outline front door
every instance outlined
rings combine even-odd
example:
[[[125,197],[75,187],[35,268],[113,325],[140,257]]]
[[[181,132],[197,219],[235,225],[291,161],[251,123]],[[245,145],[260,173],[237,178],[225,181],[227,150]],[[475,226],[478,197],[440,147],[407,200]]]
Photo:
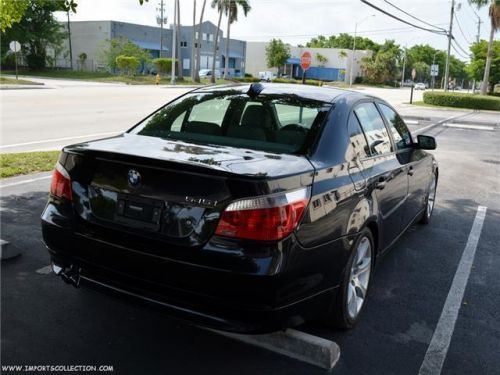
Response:
[[[379,216],[381,224],[380,229],[380,243],[383,250],[392,243],[402,230],[404,210],[408,192],[408,181],[406,169],[406,165],[401,164],[393,150],[392,143],[382,117],[373,102],[364,102],[357,105],[354,110],[367,139],[370,157],[363,162],[364,174],[368,181],[368,186],[372,187],[378,206]]]

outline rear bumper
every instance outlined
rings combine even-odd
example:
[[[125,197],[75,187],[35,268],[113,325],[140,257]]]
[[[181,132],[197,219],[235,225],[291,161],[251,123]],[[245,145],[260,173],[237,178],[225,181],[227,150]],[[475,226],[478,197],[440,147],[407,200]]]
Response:
[[[339,275],[332,271],[331,262],[341,262],[342,241],[311,250],[302,250],[294,238],[281,245],[280,253],[267,258],[257,256],[252,260],[248,254],[242,254],[235,260],[232,254],[225,258],[217,254],[219,261],[230,265],[237,261],[250,266],[253,272],[233,272],[223,269],[160,256],[79,233],[66,221],[53,220],[54,216],[43,214],[42,219],[42,233],[54,264],[64,269],[71,267],[78,269],[82,285],[160,308],[173,317],[198,325],[235,332],[248,333],[268,332],[298,325],[307,320],[317,318],[328,309],[337,289]]]

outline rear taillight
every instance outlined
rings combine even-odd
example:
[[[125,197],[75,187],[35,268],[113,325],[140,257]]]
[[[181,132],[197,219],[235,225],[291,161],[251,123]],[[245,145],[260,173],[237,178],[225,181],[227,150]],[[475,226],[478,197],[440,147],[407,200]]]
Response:
[[[59,162],[57,162],[52,176],[51,186],[50,191],[51,195],[56,196],[54,197],[64,198],[71,201],[72,199],[72,195],[71,180],[69,174]]]
[[[246,199],[233,202],[223,212],[216,231],[216,235],[246,239],[268,241],[279,240],[289,235],[298,225],[307,207],[310,196],[310,191],[308,187],[291,192]]]

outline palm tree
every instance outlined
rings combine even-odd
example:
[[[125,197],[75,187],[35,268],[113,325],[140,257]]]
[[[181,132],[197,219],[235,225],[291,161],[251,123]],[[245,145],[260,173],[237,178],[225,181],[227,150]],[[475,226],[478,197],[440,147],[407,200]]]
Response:
[[[177,42],[176,40],[177,46],[177,62],[178,78],[181,82],[183,79],[183,68],[182,64],[181,41],[181,35],[180,30],[181,32],[180,23],[180,1],[176,0],[177,4],[176,3],[177,14],[175,15],[174,16],[176,20],[176,26]]]
[[[194,63],[194,81],[200,83],[199,72],[201,56],[200,51],[201,47],[202,35],[202,26],[205,8],[206,4],[206,0],[204,0],[202,6],[198,28],[198,33],[197,44],[195,48],[196,50],[196,59]],[[192,33],[196,33],[196,28],[194,28]]]
[[[230,41],[230,28],[232,23],[237,21],[238,17],[238,8],[241,7],[244,13],[245,18],[251,9],[251,7],[248,0],[228,0],[228,6],[225,12],[228,12],[228,16],[227,31],[225,47],[224,70],[224,79],[228,78],[229,47]]]
[[[227,10],[230,0],[212,0],[211,7],[213,8],[217,8],[218,14],[219,14],[217,27],[214,40],[214,50],[213,55],[212,66],[211,83],[215,83],[215,74],[216,60],[218,47],[219,33],[222,16]]]
[[[489,82],[489,78],[491,66],[493,51],[493,47],[494,35],[496,31],[500,29],[500,0],[469,0],[469,3],[477,6],[478,9],[488,5],[489,3],[489,13],[491,24],[491,28],[488,46],[487,56],[486,60],[484,73],[483,80],[481,88],[481,94],[486,95],[488,90]]]

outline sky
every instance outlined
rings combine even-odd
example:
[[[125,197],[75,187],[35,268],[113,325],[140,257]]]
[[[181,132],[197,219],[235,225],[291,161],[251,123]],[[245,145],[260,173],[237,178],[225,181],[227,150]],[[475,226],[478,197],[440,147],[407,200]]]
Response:
[[[387,39],[395,39],[398,44],[409,47],[416,44],[426,43],[436,48],[445,50],[447,46],[447,36],[438,35],[408,26],[381,13],[358,0],[249,0],[252,8],[246,19],[241,12],[237,23],[231,25],[231,37],[248,41],[268,41],[272,38],[279,38],[292,45],[303,44],[319,34],[327,36],[344,32],[353,34],[357,23],[357,35],[370,38],[379,43]],[[70,16],[73,21],[86,20],[111,20],[155,26],[160,0],[150,0],[141,6],[138,0],[78,0],[77,13]],[[453,31],[458,45],[468,52],[470,43],[476,41],[478,14],[482,21],[480,34],[482,39],[488,39],[490,30],[487,8],[479,10],[470,6],[467,0],[457,0],[461,5],[456,14]],[[433,25],[448,29],[450,20],[451,0],[389,0],[393,4],[414,16],[424,20]],[[181,24],[193,24],[193,0],[180,0],[181,14]],[[368,0],[383,9],[424,27],[429,27],[412,19],[394,8],[384,0]],[[207,0],[204,19],[217,23],[217,14],[210,6],[211,0]],[[166,16],[170,25],[172,17],[174,0],[164,0]],[[455,46],[462,56],[452,50],[452,54],[467,62],[467,55]],[[197,0],[197,17],[199,18],[202,0]],[[66,14],[59,13],[56,17],[62,21],[66,19]],[[223,19],[221,27],[225,32],[227,19]]]

